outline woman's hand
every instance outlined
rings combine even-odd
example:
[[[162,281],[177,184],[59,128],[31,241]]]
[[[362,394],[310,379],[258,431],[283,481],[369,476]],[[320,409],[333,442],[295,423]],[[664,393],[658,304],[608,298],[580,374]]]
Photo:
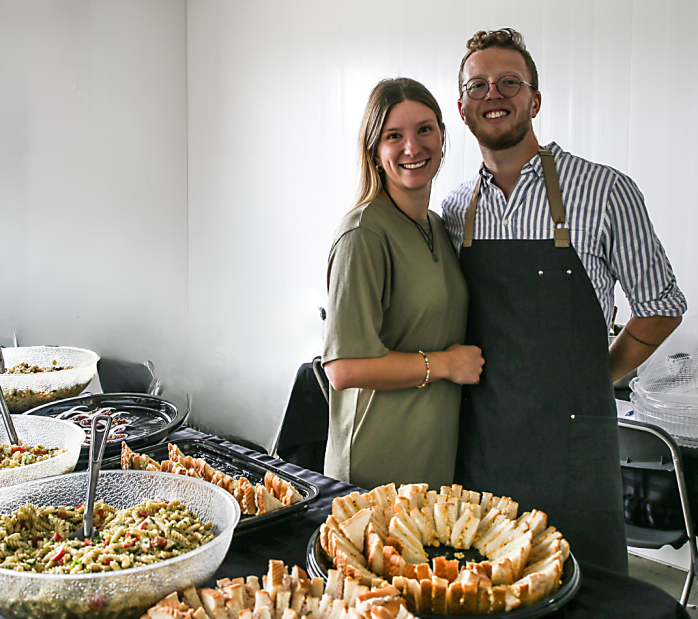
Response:
[[[441,353],[432,353],[434,360],[430,363],[438,365],[433,369],[437,376],[444,378],[458,384],[475,384],[479,383],[484,364],[484,360],[481,349],[476,346],[453,344]],[[443,363],[443,368],[439,367]]]

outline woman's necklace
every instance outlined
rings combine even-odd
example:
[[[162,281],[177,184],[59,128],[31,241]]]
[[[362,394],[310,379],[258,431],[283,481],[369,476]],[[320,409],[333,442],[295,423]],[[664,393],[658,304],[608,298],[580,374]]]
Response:
[[[438,258],[434,252],[434,239],[432,225],[427,212],[427,220],[429,227],[428,234],[419,223],[404,212],[395,202],[385,186],[383,189],[393,205],[415,225],[428,245],[430,251],[434,262],[438,262]]]

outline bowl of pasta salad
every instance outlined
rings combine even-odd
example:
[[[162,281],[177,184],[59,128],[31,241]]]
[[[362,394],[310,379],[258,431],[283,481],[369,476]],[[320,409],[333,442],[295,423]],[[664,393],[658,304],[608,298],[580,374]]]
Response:
[[[99,357],[95,352],[80,348],[57,346],[32,346],[26,347],[3,348],[3,355],[6,366],[4,372],[0,373],[0,384],[11,413],[20,413],[50,402],[77,396],[83,391],[96,375]]]
[[[35,479],[72,472],[76,466],[85,437],[85,433],[81,428],[70,422],[51,418],[13,415],[13,421],[21,444],[13,445],[8,437],[4,424],[0,424],[0,489]]]
[[[149,607],[173,591],[201,585],[211,578],[225,557],[235,528],[240,518],[240,509],[233,495],[214,485],[191,477],[151,471],[116,470],[100,472],[94,515],[97,537],[84,542],[68,539],[71,532],[81,526],[88,481],[86,472],[37,480],[0,490],[0,614],[8,619],[89,617],[95,619],[138,618]]]

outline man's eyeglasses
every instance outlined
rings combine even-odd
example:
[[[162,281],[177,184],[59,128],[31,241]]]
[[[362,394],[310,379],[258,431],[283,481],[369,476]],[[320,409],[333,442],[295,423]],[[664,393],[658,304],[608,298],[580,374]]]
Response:
[[[489,82],[482,78],[474,78],[468,81],[464,87],[463,92],[473,99],[478,100],[485,98],[489,91],[490,85],[495,85],[499,93],[506,98],[512,98],[518,94],[523,84],[535,89],[532,85],[514,76],[504,76],[495,82]]]

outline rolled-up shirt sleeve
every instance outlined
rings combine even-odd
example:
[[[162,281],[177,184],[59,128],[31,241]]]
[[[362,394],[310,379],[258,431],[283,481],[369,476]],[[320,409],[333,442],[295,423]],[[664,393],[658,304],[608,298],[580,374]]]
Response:
[[[380,338],[384,312],[390,304],[390,284],[391,272],[389,254],[380,236],[371,230],[356,228],[345,232],[335,243],[330,253],[328,268],[328,303],[322,359],[323,363],[344,358],[374,358],[386,355],[389,351]]]
[[[634,315],[638,317],[663,316],[679,316],[686,312],[687,302],[678,285],[666,253],[652,226],[641,192],[631,179],[619,174],[609,197],[607,219],[610,230],[610,239],[608,247],[610,269],[623,288]]]

